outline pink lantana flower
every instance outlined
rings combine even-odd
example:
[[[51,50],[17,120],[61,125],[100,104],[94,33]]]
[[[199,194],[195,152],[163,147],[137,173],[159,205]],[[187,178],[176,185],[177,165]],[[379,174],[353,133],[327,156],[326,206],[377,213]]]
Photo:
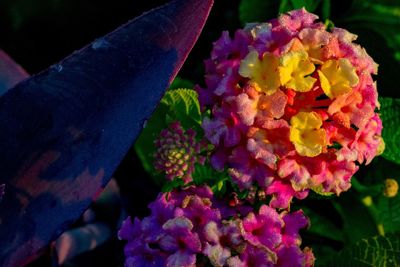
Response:
[[[274,209],[264,204],[256,213],[253,207],[242,202],[240,213],[227,202],[214,197],[209,187],[196,187],[192,186],[182,190],[174,190],[169,193],[160,194],[155,202],[149,206],[151,210],[151,215],[140,220],[135,218],[133,222],[130,218],[125,220],[119,233],[120,238],[128,242],[125,246],[126,266],[196,266],[198,258],[206,259],[214,266],[288,266],[279,263],[291,264],[309,267],[313,265],[312,251],[307,248],[300,250],[301,240],[299,234],[299,230],[308,226],[308,221],[301,211],[290,213],[286,211],[279,213]],[[149,225],[155,226],[154,232],[150,232]],[[279,259],[280,255],[291,258]],[[168,198],[168,205],[164,204]]]
[[[207,137],[215,146],[212,164],[220,169],[227,168],[234,182],[242,189],[249,189],[255,185],[264,189],[266,193],[272,196],[271,206],[287,209],[293,197],[304,198],[310,189],[318,192],[339,194],[350,187],[350,178],[358,170],[358,164],[369,163],[381,150],[383,143],[381,136],[381,121],[376,111],[379,107],[376,86],[371,75],[376,74],[377,65],[362,47],[354,43],[356,36],[340,28],[327,29],[323,23],[315,21],[319,18],[303,9],[290,12],[268,22],[248,25],[230,38],[226,31],[215,44],[210,59],[206,60],[206,88],[198,88],[200,96],[208,101],[201,101],[202,109],[211,109],[211,117],[204,120],[203,125]]]

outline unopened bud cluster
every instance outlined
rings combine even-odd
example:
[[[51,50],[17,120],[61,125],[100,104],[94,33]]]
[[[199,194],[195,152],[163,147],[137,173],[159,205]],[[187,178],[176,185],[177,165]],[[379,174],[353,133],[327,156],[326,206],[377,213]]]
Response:
[[[194,166],[196,162],[201,163],[205,160],[200,155],[201,145],[196,140],[196,132],[191,129],[185,131],[179,122],[174,122],[169,125],[169,127],[163,130],[155,141],[156,152],[154,156],[155,159],[154,164],[155,169],[165,173],[167,180],[173,181],[176,178],[181,178],[186,183],[192,181],[192,177],[191,176],[194,170]]]

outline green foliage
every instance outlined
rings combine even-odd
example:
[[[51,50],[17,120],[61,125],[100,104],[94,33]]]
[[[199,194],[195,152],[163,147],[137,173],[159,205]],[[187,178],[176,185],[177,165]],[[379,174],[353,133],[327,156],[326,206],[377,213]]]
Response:
[[[194,83],[189,80],[181,78],[182,77],[176,76],[174,80],[170,86],[169,90],[184,88],[194,88]]]
[[[373,0],[354,0],[348,14],[341,20],[350,23],[357,23],[359,27],[362,27],[370,29],[381,35],[385,39],[387,43],[395,52],[393,56],[400,51],[400,36],[399,32],[400,24],[400,4],[398,0],[387,0],[378,2]]]
[[[385,152],[381,155],[387,159],[400,164],[400,110],[400,99],[395,99],[384,97],[380,97],[379,100],[381,104],[381,108],[380,110],[382,122],[384,127],[382,135],[386,145]]]
[[[299,9],[304,7],[307,11],[312,12],[314,12],[318,6],[321,2],[321,0],[288,0],[284,1],[281,1],[280,12],[281,13],[282,13],[295,9]]]
[[[166,118],[168,123],[177,120],[181,122],[182,126],[186,129],[201,124],[201,117],[200,106],[197,94],[194,90],[190,89],[177,89],[175,90],[171,90],[167,92],[161,101],[161,103],[168,107],[167,116]]]
[[[343,225],[342,231],[343,231],[346,244],[352,244],[363,238],[365,238],[379,234],[378,233],[378,229],[373,216],[368,209],[368,208],[363,205],[362,204],[361,200],[357,194],[356,195],[353,189],[349,191],[344,193],[338,198],[332,201],[332,203],[337,211],[340,215]]]
[[[339,255],[335,255],[329,262],[320,266],[333,267],[338,267],[355,266],[359,267],[368,266],[400,266],[400,236],[399,232],[394,234],[389,234],[385,236],[377,236],[364,239],[349,247],[340,252]]]
[[[400,184],[400,166],[383,158],[377,158],[372,163],[366,175],[363,180],[365,189],[364,189],[360,197],[364,198],[369,196],[371,199],[370,205],[366,205],[375,219],[377,225],[380,225],[380,230],[385,233],[391,233],[400,231],[400,196],[399,192],[396,196],[390,198],[386,197],[383,193],[385,180],[389,178],[394,179]]]
[[[192,176],[193,176],[194,183],[197,185],[208,184],[216,195],[219,196],[223,195],[226,191],[227,184],[226,183],[230,180],[229,175],[225,172],[217,171],[213,168],[211,166],[209,162],[207,162],[203,165],[199,165],[198,163],[195,167],[195,170]]]
[[[239,7],[239,18],[243,25],[247,23],[256,22],[263,22],[275,18],[278,14],[280,7],[280,1],[278,0],[264,1],[266,0],[241,0]]]
[[[143,165],[146,171],[154,177],[159,184],[163,184],[164,178],[156,172],[153,166],[153,156],[155,152],[154,140],[155,140],[163,129],[167,127],[169,123],[179,120],[185,129],[194,128],[199,132],[201,120],[200,106],[197,98],[197,94],[194,90],[188,89],[177,89],[168,91],[164,96],[159,105],[151,117],[147,122],[145,127],[135,144],[135,150]]]
[[[329,219],[323,215],[309,208],[302,208],[305,214],[311,219],[310,222],[310,227],[307,231],[312,234],[315,234],[319,236],[337,241],[344,242],[345,239],[343,231]]]
[[[256,22],[263,22],[271,19],[276,17],[280,13],[284,13],[294,9],[299,9],[304,7],[308,12],[314,12],[322,2],[323,18],[324,19],[328,17],[330,12],[330,0],[273,0],[269,1],[261,0],[241,0],[239,7],[239,14],[240,20],[243,25],[247,23]]]

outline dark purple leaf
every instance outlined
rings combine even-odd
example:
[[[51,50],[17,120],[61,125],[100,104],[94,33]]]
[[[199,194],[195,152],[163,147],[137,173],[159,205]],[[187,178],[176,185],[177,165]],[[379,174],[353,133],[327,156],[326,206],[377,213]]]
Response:
[[[149,12],[123,26],[41,73],[19,84],[0,98],[0,184],[6,184],[6,192],[0,205],[0,266],[22,266],[40,254],[40,250],[57,237],[73,222],[79,217],[110,179],[115,169],[137,136],[166,89],[176,74],[198,37],[207,17],[213,0],[176,0],[162,7]]]
[[[29,77],[28,73],[8,56],[4,51],[0,49],[0,96],[4,94],[7,90],[14,86],[21,81],[28,77]]]

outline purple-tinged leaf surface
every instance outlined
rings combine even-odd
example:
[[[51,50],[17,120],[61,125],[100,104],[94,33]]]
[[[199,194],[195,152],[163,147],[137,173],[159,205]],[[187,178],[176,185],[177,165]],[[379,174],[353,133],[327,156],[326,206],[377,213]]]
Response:
[[[171,81],[178,71],[201,31],[210,10],[213,0],[176,0],[162,7],[149,12],[121,27],[110,34],[96,41],[45,71],[24,81],[0,97],[0,184],[4,183],[6,192],[0,205],[0,266],[21,267],[40,254],[40,250],[62,233],[88,206],[110,179],[112,174],[135,139]]]
[[[4,94],[7,90],[14,86],[21,81],[29,77],[28,73],[20,66],[7,55],[4,51],[0,49],[0,96]]]

